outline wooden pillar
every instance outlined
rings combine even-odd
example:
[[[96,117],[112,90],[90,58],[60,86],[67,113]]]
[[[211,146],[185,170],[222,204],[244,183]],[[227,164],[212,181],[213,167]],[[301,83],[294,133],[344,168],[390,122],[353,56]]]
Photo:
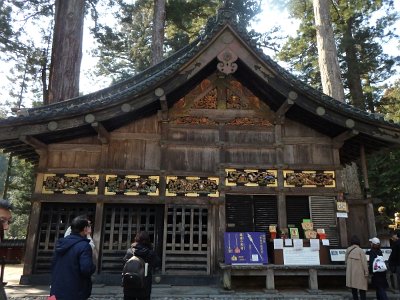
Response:
[[[101,239],[103,224],[104,203],[102,202],[98,202],[96,203],[95,222],[95,226],[93,229],[93,241],[95,246],[94,257],[97,267],[97,271],[99,271],[99,267],[98,269],[100,257],[99,256],[101,244]]]
[[[25,256],[24,261],[23,275],[31,275],[33,271],[34,260],[36,257],[36,249],[39,225],[41,208],[41,202],[37,201],[32,203],[27,235],[26,240]],[[21,281],[22,283],[22,278]]]
[[[377,234],[376,228],[375,221],[374,209],[373,206],[369,189],[368,173],[367,169],[367,165],[365,153],[365,149],[363,144],[361,144],[360,147],[360,154],[361,168],[364,181],[364,186],[365,196],[368,201],[367,205],[366,206],[367,217],[368,227],[369,236],[374,238]]]

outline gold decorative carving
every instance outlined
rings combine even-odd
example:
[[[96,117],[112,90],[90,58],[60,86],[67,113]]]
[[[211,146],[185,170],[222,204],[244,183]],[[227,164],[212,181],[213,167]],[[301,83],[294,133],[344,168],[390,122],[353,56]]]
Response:
[[[277,187],[277,170],[257,170],[235,169],[225,169],[226,176],[225,185],[228,186],[258,186]]]
[[[227,123],[227,125],[235,125],[244,126],[252,125],[268,127],[274,126],[273,125],[270,121],[266,119],[256,118],[251,118],[243,117],[241,118],[236,118]]]
[[[203,117],[187,116],[182,116],[184,117],[179,117],[173,120],[172,122],[175,124],[191,124],[200,125],[198,124],[205,125],[216,125],[217,123],[216,121],[212,120],[207,117]]]
[[[52,194],[56,193],[63,194],[81,194],[98,195],[98,183],[99,175],[77,174],[44,174],[44,178],[42,190],[42,194]]]
[[[142,195],[155,196],[159,195],[159,176],[154,176],[122,175],[107,175],[106,178],[105,195]]]
[[[218,89],[214,88],[203,97],[195,101],[194,102],[192,108],[199,109],[216,109],[217,107],[217,94],[218,96],[217,90]]]
[[[195,177],[173,176],[167,176],[166,196],[187,196],[196,197],[200,196],[217,197],[219,196],[218,187],[219,182],[219,178],[215,177]]]
[[[335,171],[300,171],[287,170],[283,171],[284,179],[284,186],[287,187],[327,187],[331,188],[336,186],[335,175]]]

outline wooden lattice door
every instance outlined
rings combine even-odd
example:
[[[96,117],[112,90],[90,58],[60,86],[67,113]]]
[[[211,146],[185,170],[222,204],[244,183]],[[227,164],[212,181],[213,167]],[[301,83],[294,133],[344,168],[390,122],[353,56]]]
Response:
[[[34,264],[33,273],[49,273],[51,270],[51,263],[56,241],[60,238],[64,236],[64,233],[69,226],[73,218],[80,215],[94,216],[96,207],[94,204],[81,204],[73,203],[75,204],[57,203],[43,203],[41,211],[38,232],[38,237],[36,257]],[[92,223],[96,222],[93,218]]]
[[[210,275],[210,241],[209,232],[210,224],[209,211],[208,207],[202,206],[191,206],[167,205],[165,209],[164,228],[164,237],[163,262],[162,269],[164,274],[191,275]]]
[[[122,259],[133,241],[135,236],[138,231],[147,231],[154,245],[154,248],[161,258],[162,240],[163,206],[157,205],[124,205],[120,204],[116,205],[106,204],[104,208],[102,237],[100,267],[100,272],[115,273],[120,273],[122,269],[123,265]]]

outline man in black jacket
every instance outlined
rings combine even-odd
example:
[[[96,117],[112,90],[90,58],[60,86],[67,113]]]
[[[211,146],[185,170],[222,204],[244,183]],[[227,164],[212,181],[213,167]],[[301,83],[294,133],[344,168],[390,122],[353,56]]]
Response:
[[[391,254],[389,258],[389,264],[391,271],[396,273],[397,279],[397,284],[399,291],[400,289],[400,230],[399,230],[393,234],[392,239],[393,243],[392,246],[392,250]]]

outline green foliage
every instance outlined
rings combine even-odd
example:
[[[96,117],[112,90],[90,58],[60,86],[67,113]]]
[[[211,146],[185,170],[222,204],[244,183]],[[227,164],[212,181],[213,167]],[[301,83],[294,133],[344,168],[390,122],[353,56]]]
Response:
[[[34,185],[34,169],[32,164],[13,157],[12,162],[12,166],[10,174],[8,192],[5,198],[9,199],[14,206],[13,213],[13,218],[14,222],[10,228],[6,233],[8,238],[25,238],[26,236],[31,203],[30,201]]]
[[[400,150],[393,150],[371,155],[368,159],[368,171],[369,183],[371,188],[371,192],[374,198],[379,198],[387,209],[389,216],[393,216],[394,212],[400,211],[400,167],[398,163],[400,160]]]
[[[139,0],[129,5],[125,1],[119,0],[114,3],[113,9],[114,24],[101,24],[101,14],[96,16],[96,26],[91,30],[100,46],[92,53],[100,59],[97,66],[96,75],[111,76],[114,82],[129,77],[145,69],[150,66],[151,51],[153,4],[153,0]],[[164,51],[165,56],[178,50],[194,40],[205,26],[208,19],[216,14],[217,9],[222,5],[223,0],[212,0],[207,2],[200,0],[169,0],[166,6],[166,21]],[[247,27],[251,18],[260,12],[259,1],[245,0],[247,1],[236,0],[231,3],[238,12],[240,26]]]
[[[393,217],[394,212],[400,212],[400,149],[394,149],[369,156],[367,160],[369,180],[372,196],[378,198],[383,202],[383,206],[387,207],[387,212],[389,216]],[[400,80],[399,80],[386,90],[382,99],[377,109],[380,113],[384,114],[386,118],[400,123]]]
[[[15,107],[20,108],[33,102],[42,102],[45,86],[43,86],[47,79],[47,67],[49,59],[49,49],[51,41],[53,10],[54,1],[46,0],[19,1],[15,0],[5,0],[0,8],[0,26],[2,33],[0,36],[0,49],[2,53],[0,59],[2,63],[7,62],[3,67],[9,69],[7,75],[10,85],[5,87],[9,92],[7,100],[2,102],[3,107]],[[32,28],[36,29],[32,33]]]
[[[377,108],[377,112],[385,115],[388,120],[392,120],[397,123],[400,123],[400,80],[397,80],[395,83],[386,89],[384,94]]]
[[[352,50],[356,52],[356,63],[366,101],[365,106],[373,113],[382,95],[382,83],[396,72],[392,69],[396,63],[396,58],[383,53],[382,44],[393,38],[399,37],[394,33],[392,26],[399,16],[393,9],[393,1],[387,0],[378,1],[368,0],[349,0],[347,1],[338,1],[331,5],[331,15],[342,73],[344,80],[345,88],[350,89],[348,78],[355,70],[349,68],[350,59],[347,51]],[[301,79],[316,88],[321,88],[319,71],[317,59],[318,55],[316,44],[316,37],[313,10],[313,4],[311,0],[290,0],[288,6],[292,17],[301,21],[297,36],[289,39],[278,54],[278,58],[289,63],[293,72],[299,75]],[[357,100],[351,99],[348,93],[347,100],[351,103]]]

